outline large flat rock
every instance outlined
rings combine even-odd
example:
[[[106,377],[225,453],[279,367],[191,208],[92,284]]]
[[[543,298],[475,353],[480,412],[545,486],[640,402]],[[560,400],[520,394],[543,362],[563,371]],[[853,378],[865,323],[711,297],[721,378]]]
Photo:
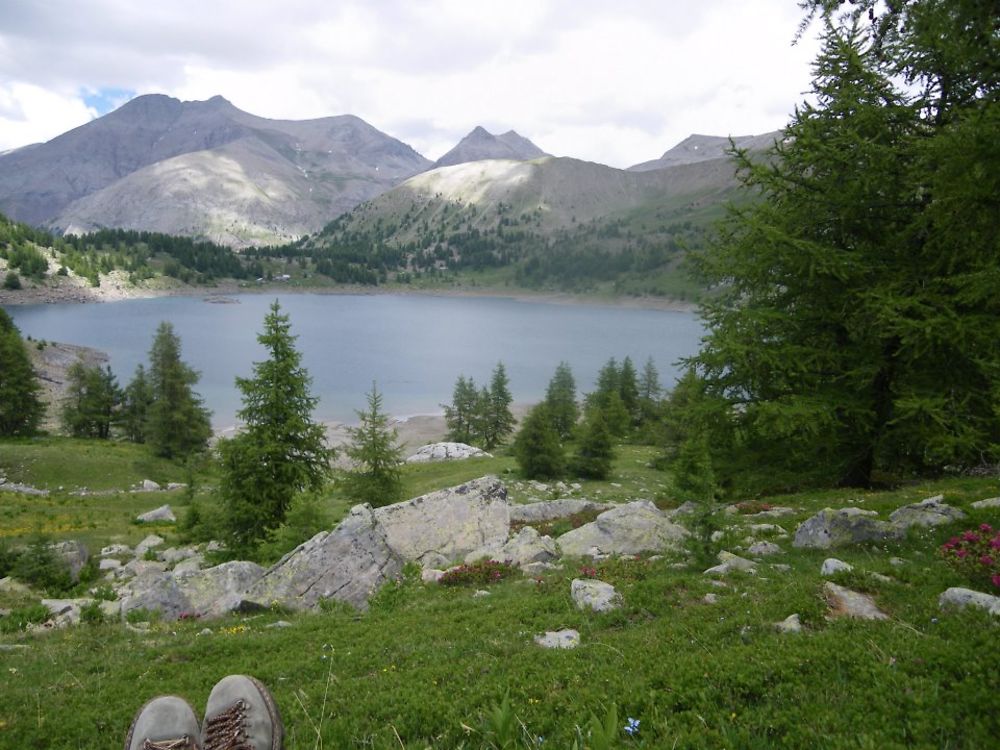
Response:
[[[596,556],[623,555],[679,550],[688,531],[673,522],[650,501],[642,500],[617,506],[599,515],[596,520],[564,534],[556,540],[564,556]]]

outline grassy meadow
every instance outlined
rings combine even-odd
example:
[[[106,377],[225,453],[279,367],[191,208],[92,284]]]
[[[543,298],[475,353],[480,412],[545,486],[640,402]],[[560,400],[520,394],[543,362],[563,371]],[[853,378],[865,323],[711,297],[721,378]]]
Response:
[[[288,748],[605,748],[995,748],[1000,731],[1000,622],[981,611],[941,612],[936,599],[949,585],[986,589],[961,576],[936,555],[936,548],[953,534],[981,523],[1000,525],[999,511],[974,511],[969,503],[1000,494],[997,478],[956,478],[916,483],[885,492],[834,490],[767,499],[770,504],[794,507],[795,515],[771,520],[790,532],[820,508],[856,505],[882,514],[937,493],[969,514],[959,525],[922,530],[898,542],[825,551],[793,549],[790,538],[771,537],[785,552],[762,561],[758,575],[730,574],[718,586],[681,555],[598,564],[596,573],[623,594],[623,609],[602,615],[577,611],[570,597],[570,581],[581,575],[579,560],[538,578],[514,576],[475,596],[475,587],[424,585],[414,571],[377,593],[367,614],[337,604],[309,614],[274,612],[208,621],[151,622],[146,630],[120,622],[96,623],[34,635],[16,631],[0,634],[0,748],[110,748],[120,744],[135,711],[154,694],[174,693],[187,697],[199,713],[215,681],[229,673],[252,673],[270,686],[284,715]],[[167,502],[182,512],[189,502],[210,503],[214,478],[209,469],[157,465],[129,446],[47,439],[0,444],[0,470],[9,480],[53,489],[47,497],[0,493],[0,540],[18,544],[39,530],[54,538],[84,539],[93,553],[112,541],[134,544],[153,529],[176,545],[180,534],[172,525],[139,526],[134,515]],[[570,495],[605,500],[651,499],[670,506],[670,477],[649,467],[655,448],[623,445],[608,482],[582,482]],[[406,467],[408,497],[493,472],[508,480],[515,503],[555,495],[516,478],[513,459],[501,457]],[[891,618],[881,623],[828,619],[819,566],[832,555],[856,567],[831,580],[872,595]],[[575,650],[543,650],[532,641],[536,634],[566,628],[579,630],[582,644]],[[162,493],[111,492],[147,479],[184,482],[194,476],[194,489]],[[730,514],[720,548],[734,550],[748,533],[744,517]],[[39,593],[0,592],[0,608],[14,609],[38,602]],[[783,635],[772,625],[798,612],[805,631]],[[332,518],[347,512],[335,489],[322,503]],[[107,494],[72,494],[81,486]]]

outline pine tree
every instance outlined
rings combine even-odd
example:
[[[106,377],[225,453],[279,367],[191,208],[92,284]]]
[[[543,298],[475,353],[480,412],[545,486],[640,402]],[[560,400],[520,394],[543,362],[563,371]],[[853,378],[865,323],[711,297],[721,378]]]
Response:
[[[205,448],[212,433],[209,413],[202,405],[201,399],[192,389],[199,379],[198,374],[180,360],[180,341],[169,322],[160,322],[150,353],[149,377],[153,400],[149,408],[146,426],[146,439],[156,454],[168,458],[185,458]]]
[[[659,380],[659,374],[651,356],[646,361],[642,372],[639,377],[638,386],[639,422],[643,425],[649,425],[657,419],[660,409],[659,404],[663,392]]]
[[[64,429],[72,436],[105,439],[110,437],[112,425],[117,420],[117,411],[122,399],[122,392],[110,367],[88,366],[78,360],[67,371],[67,393],[64,399],[61,417]]]
[[[546,479],[557,478],[563,475],[566,469],[566,462],[563,448],[553,424],[551,416],[545,404],[539,404],[528,413],[513,443],[513,452],[523,476],[530,479]]]
[[[0,308],[0,437],[27,436],[35,433],[44,414],[44,406],[39,397],[41,390],[19,331],[6,311]]]
[[[513,430],[515,420],[510,408],[513,399],[509,389],[509,382],[504,364],[500,361],[494,370],[489,388],[485,394],[485,413],[483,434],[483,441],[485,449],[490,450],[502,443]]]
[[[154,398],[151,385],[147,377],[144,366],[140,363],[137,367],[132,380],[125,388],[122,395],[121,425],[127,440],[137,443],[145,443],[145,434],[148,412]]]
[[[481,412],[480,403],[480,396],[476,389],[473,379],[460,375],[454,387],[452,403],[444,406],[446,424],[448,428],[448,440],[455,442],[470,444],[475,441],[479,428],[478,419]]]
[[[581,427],[578,447],[573,460],[573,471],[580,477],[603,480],[610,476],[614,457],[614,446],[603,415],[599,411],[590,413],[587,419]]]
[[[622,403],[633,425],[638,425],[640,418],[639,389],[636,370],[630,357],[626,356],[619,371],[618,378],[618,388]]]
[[[576,389],[575,380],[568,363],[561,361],[548,385],[544,402],[550,414],[553,425],[561,439],[566,439],[572,434],[579,417],[579,409],[576,399]]]
[[[359,427],[347,429],[352,443],[346,448],[347,455],[354,463],[354,468],[346,474],[344,487],[347,495],[352,501],[359,503],[370,503],[374,508],[394,503],[401,499],[403,487],[401,470],[402,458],[402,449],[398,444],[398,434],[395,428],[390,428],[388,417],[382,410],[382,396],[373,382],[372,389],[367,396],[367,410],[357,412],[360,422]]]
[[[317,402],[309,390],[310,378],[301,364],[301,355],[295,347],[288,316],[282,313],[276,300],[264,320],[264,331],[256,337],[269,353],[268,360],[253,364],[253,378],[236,378],[236,385],[242,393],[243,407],[237,413],[245,428],[233,438],[219,442],[222,471],[220,486],[227,526],[237,547],[251,548],[282,524],[293,498],[300,492],[320,490],[328,478],[330,456],[323,426],[312,421],[311,414]]]

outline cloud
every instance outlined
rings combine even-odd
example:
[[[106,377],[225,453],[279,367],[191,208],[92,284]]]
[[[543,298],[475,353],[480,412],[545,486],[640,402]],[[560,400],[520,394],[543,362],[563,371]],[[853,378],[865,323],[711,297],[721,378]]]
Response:
[[[345,0],[334,4],[319,0],[287,0],[279,6],[266,0],[182,0],[153,4],[116,0],[91,0],[85,14],[70,0],[8,0],[0,41],[0,150],[51,137],[55,121],[64,128],[82,124],[104,107],[85,98],[101,91],[164,93],[184,99],[203,99],[219,93],[244,110],[267,117],[296,119],[350,113],[403,140],[433,160],[479,123],[496,132],[513,128],[549,151],[621,166],[652,159],[693,131],[722,135],[761,132],[782,126],[808,84],[815,40],[790,46],[801,15],[788,0],[705,0],[696,4],[641,0],[507,0],[470,3],[466,0]],[[56,120],[47,119],[38,102],[45,95]]]

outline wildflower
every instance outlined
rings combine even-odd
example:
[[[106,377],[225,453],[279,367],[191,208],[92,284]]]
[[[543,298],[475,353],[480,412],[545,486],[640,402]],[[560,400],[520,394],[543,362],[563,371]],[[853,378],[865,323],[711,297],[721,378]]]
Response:
[[[1000,549],[1000,535],[996,536],[990,543],[991,548],[996,549]]]
[[[978,542],[980,539],[979,535],[972,531],[964,531],[961,537],[962,541],[973,542]]]
[[[995,587],[1000,588],[1000,574],[999,574],[992,576],[992,582]]]
[[[982,523],[979,528],[982,532],[989,534],[993,531],[992,527],[986,523]]]
[[[632,717],[628,717],[624,730],[629,736],[633,736],[639,732],[640,720]]]
[[[956,550],[956,555],[960,558],[965,558],[968,554],[968,550],[964,549],[958,549],[960,550]]]
[[[988,555],[984,555],[979,558],[979,563],[984,566],[992,566],[994,563],[994,559]]]

